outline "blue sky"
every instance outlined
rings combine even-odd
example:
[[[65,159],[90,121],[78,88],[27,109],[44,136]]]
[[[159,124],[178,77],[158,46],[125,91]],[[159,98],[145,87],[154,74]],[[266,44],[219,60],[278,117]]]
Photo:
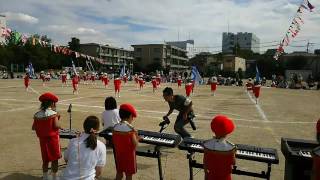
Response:
[[[7,25],[11,28],[23,33],[30,34],[36,33],[50,36],[55,44],[64,45],[74,36],[79,38],[82,43],[92,42],[111,45],[128,48],[133,44],[152,43],[162,43],[166,41],[185,40],[189,38],[194,39],[195,45],[199,51],[206,51],[217,52],[221,50],[222,33],[228,30],[228,21],[229,23],[229,32],[251,32],[256,34],[260,39],[262,43],[273,41],[280,41],[288,28],[297,9],[302,0],[223,0],[219,1],[205,0],[111,0],[57,0],[53,1],[45,0],[41,1],[37,0],[27,0],[23,1],[15,0],[0,0],[1,5],[0,10],[0,14],[5,14],[7,17]],[[320,2],[317,0],[309,0],[316,8],[313,13],[304,13],[305,24],[302,27],[301,32],[291,46],[302,46],[300,47],[287,47],[287,51],[299,50],[304,51],[308,41],[319,44],[314,44],[310,49],[320,48],[320,38],[317,36],[320,31]],[[262,52],[268,48],[276,48],[269,43],[263,45]]]

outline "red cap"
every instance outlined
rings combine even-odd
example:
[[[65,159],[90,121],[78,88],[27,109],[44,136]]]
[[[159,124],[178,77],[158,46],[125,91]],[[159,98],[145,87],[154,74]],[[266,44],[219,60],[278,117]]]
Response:
[[[48,92],[43,94],[39,97],[39,101],[41,102],[48,101],[58,102],[58,97],[52,93]]]
[[[135,109],[132,105],[127,103],[128,104],[124,104],[120,105],[120,109],[130,112],[134,118],[137,117],[137,113]]]
[[[316,128],[318,135],[320,132],[320,119],[318,119]]]
[[[230,119],[226,116],[220,115],[218,115],[212,119],[211,124],[211,129],[216,135],[217,136],[224,136],[231,133],[234,129],[235,127],[231,119]]]

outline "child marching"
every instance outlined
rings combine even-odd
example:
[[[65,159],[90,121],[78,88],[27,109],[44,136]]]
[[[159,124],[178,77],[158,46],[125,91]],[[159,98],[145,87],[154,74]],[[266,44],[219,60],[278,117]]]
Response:
[[[26,73],[25,78],[24,76],[24,80],[25,90],[28,91],[28,88],[30,84],[30,78],[29,73]]]
[[[211,82],[210,81],[212,95],[215,96],[215,92],[217,87],[217,79],[214,75],[214,77],[212,77]]]
[[[114,81],[115,95],[115,97],[120,97],[121,82],[121,79],[119,78],[115,78]]]
[[[52,180],[56,180],[57,176],[58,166],[58,161],[61,157],[60,145],[59,134],[60,125],[59,124],[60,115],[55,111],[56,107],[56,103],[58,102],[58,97],[52,93],[48,92],[43,94],[38,98],[41,103],[40,110],[34,115],[34,119],[32,127],[32,130],[35,130],[40,142],[41,151],[42,159],[42,163],[43,179],[46,180],[48,179],[48,166],[51,161],[51,168]]]
[[[119,113],[121,120],[121,122],[115,125],[113,131],[112,139],[114,146],[115,159],[116,163],[116,180],[122,180],[124,173],[127,180],[131,180],[133,175],[137,172],[136,152],[136,148],[140,139],[137,132],[132,125],[133,120],[137,117],[137,113],[134,107],[130,104],[122,104],[119,109]]]
[[[73,94],[78,94],[78,89],[79,77],[78,76],[74,74],[72,77],[72,84],[73,90]]]
[[[153,76],[152,79],[151,84],[152,82],[153,92],[154,94],[157,89],[157,81],[155,76]]]

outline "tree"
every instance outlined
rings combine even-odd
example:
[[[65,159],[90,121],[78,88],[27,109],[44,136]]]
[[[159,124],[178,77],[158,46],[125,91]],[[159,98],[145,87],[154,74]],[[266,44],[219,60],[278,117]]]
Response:
[[[243,79],[244,78],[244,74],[242,68],[239,68],[237,73],[239,78],[239,79]]]
[[[307,58],[303,56],[296,56],[288,58],[288,60],[286,60],[285,64],[287,69],[296,70],[302,69],[306,66],[307,62]]]
[[[163,70],[162,66],[161,66],[160,62],[154,62],[150,64],[146,66],[146,67],[145,71],[148,72],[156,72],[156,70],[160,70],[159,71]]]
[[[69,44],[68,45],[71,50],[79,52],[80,50],[80,39],[76,38],[77,37],[72,37],[71,41],[67,43]]]

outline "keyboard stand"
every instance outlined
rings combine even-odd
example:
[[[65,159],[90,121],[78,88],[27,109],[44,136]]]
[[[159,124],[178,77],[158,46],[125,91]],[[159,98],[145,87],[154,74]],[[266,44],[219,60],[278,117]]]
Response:
[[[153,158],[157,158],[158,165],[159,177],[160,180],[163,180],[162,167],[161,161],[161,157],[160,146],[155,146],[153,151],[148,150],[146,151],[141,151],[137,150],[136,153],[137,156],[140,156]]]
[[[261,171],[261,173],[252,172],[248,171],[239,170],[236,165],[234,165],[232,170],[232,174],[241,175],[256,177],[268,180],[270,180],[271,170],[271,163],[267,163],[267,172],[263,171]],[[198,168],[203,169],[204,167],[202,163],[198,163],[194,158],[194,152],[190,152],[190,150],[187,155],[187,158],[189,162],[189,174],[190,180],[193,180],[193,168]]]

